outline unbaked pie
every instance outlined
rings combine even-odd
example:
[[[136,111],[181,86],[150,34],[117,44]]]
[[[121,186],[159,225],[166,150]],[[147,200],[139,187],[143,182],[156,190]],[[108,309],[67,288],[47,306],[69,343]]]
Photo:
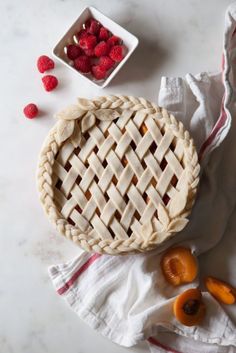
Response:
[[[156,247],[169,237],[182,230],[188,222],[187,218],[193,205],[199,180],[199,164],[193,141],[181,123],[165,110],[142,98],[127,96],[105,96],[91,100],[79,98],[77,103],[57,114],[58,121],[47,137],[40,155],[38,175],[38,185],[41,201],[48,216],[60,232],[86,250],[100,253],[115,254],[146,251]]]

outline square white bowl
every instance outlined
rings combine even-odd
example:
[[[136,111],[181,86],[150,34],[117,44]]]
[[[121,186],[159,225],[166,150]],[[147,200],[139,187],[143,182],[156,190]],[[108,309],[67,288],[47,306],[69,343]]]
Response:
[[[138,38],[136,37],[111,19],[103,14],[95,8],[90,6],[84,9],[78,18],[57,44],[53,50],[53,55],[63,63],[71,69],[77,72],[81,76],[88,80],[100,88],[104,88],[115,76],[131,55],[136,48],[139,42]],[[122,61],[118,64],[105,80],[99,81],[95,80],[91,74],[85,74],[81,73],[75,69],[72,65],[72,61],[68,59],[68,58],[65,52],[65,47],[70,44],[75,43],[75,34],[79,32],[82,28],[83,24],[91,17],[96,19],[114,35],[120,37],[123,43],[127,50],[126,54]]]

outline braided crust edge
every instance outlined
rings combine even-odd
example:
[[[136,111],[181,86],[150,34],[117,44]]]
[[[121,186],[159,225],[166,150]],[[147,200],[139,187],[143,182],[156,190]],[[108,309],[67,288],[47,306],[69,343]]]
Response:
[[[72,240],[86,251],[115,255],[129,253],[135,253],[147,251],[153,249],[178,231],[184,228],[188,220],[184,217],[188,216],[194,203],[198,185],[200,168],[197,153],[193,141],[188,132],[184,128],[182,122],[177,121],[175,117],[164,109],[159,107],[143,98],[138,98],[131,96],[126,96],[119,95],[115,96],[104,96],[91,100],[80,98],[78,100],[78,104],[70,107],[57,115],[59,121],[51,130],[43,145],[40,155],[37,176],[37,184],[41,202],[44,210],[49,218],[61,234]],[[142,231],[150,233],[148,237],[138,239],[135,237],[130,237],[129,239],[107,240],[100,238],[89,238],[88,234],[82,233],[77,227],[70,224],[67,221],[59,212],[53,200],[52,175],[55,157],[63,141],[72,136],[74,129],[73,121],[81,118],[82,132],[90,128],[95,122],[96,118],[100,118],[99,112],[104,114],[104,108],[112,120],[118,117],[111,110],[120,112],[127,109],[135,111],[142,111],[149,114],[159,113],[158,116],[173,132],[177,138],[183,140],[185,154],[188,165],[188,174],[187,172],[188,186],[187,202],[183,211],[178,216],[178,220],[182,221],[183,225],[182,228],[175,231],[166,229],[164,232],[154,232],[147,227]],[[93,121],[91,123],[91,116]]]

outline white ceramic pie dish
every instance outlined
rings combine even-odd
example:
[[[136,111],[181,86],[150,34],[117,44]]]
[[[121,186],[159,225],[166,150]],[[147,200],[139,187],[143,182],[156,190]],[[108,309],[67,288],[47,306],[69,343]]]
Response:
[[[115,22],[95,8],[91,6],[84,9],[74,23],[64,35],[56,45],[53,50],[53,55],[64,64],[84,78],[88,80],[94,84],[98,87],[103,88],[107,86],[109,82],[113,79],[118,72],[129,58],[136,48],[139,42],[138,38],[132,34]],[[73,36],[80,30],[87,19],[92,17],[99,21],[103,26],[107,28],[115,35],[121,38],[125,47],[127,48],[127,52],[124,58],[115,68],[105,80],[98,81],[94,79],[91,74],[83,74],[78,71],[71,65],[71,61],[66,56],[64,49],[67,45],[74,42]]]

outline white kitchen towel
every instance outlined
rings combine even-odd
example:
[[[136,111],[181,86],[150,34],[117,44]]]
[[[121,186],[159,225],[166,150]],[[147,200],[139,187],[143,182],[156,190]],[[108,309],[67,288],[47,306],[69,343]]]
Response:
[[[152,352],[191,352],[217,353],[236,352],[236,328],[221,306],[207,293],[202,293],[207,306],[207,314],[201,326],[193,327],[184,327],[173,317],[172,308],[176,295],[188,288],[199,285],[199,281],[174,289],[164,280],[160,267],[161,252],[172,244],[179,244],[189,246],[194,254],[198,255],[211,248],[222,238],[236,201],[235,187],[236,173],[236,159],[232,157],[236,146],[235,136],[236,130],[236,122],[231,119],[233,109],[234,85],[234,71],[232,66],[236,45],[235,31],[236,25],[236,2],[227,10],[225,26],[223,74],[213,74],[187,75],[185,79],[162,78],[158,104],[164,106],[182,120],[195,139],[200,158],[204,164],[198,197],[188,225],[180,234],[172,238],[157,250],[145,254],[125,256],[115,256],[81,253],[73,260],[65,264],[51,266],[49,272],[56,290],[85,322],[111,340],[123,346],[131,346],[147,338]],[[221,143],[220,147],[210,154]]]

